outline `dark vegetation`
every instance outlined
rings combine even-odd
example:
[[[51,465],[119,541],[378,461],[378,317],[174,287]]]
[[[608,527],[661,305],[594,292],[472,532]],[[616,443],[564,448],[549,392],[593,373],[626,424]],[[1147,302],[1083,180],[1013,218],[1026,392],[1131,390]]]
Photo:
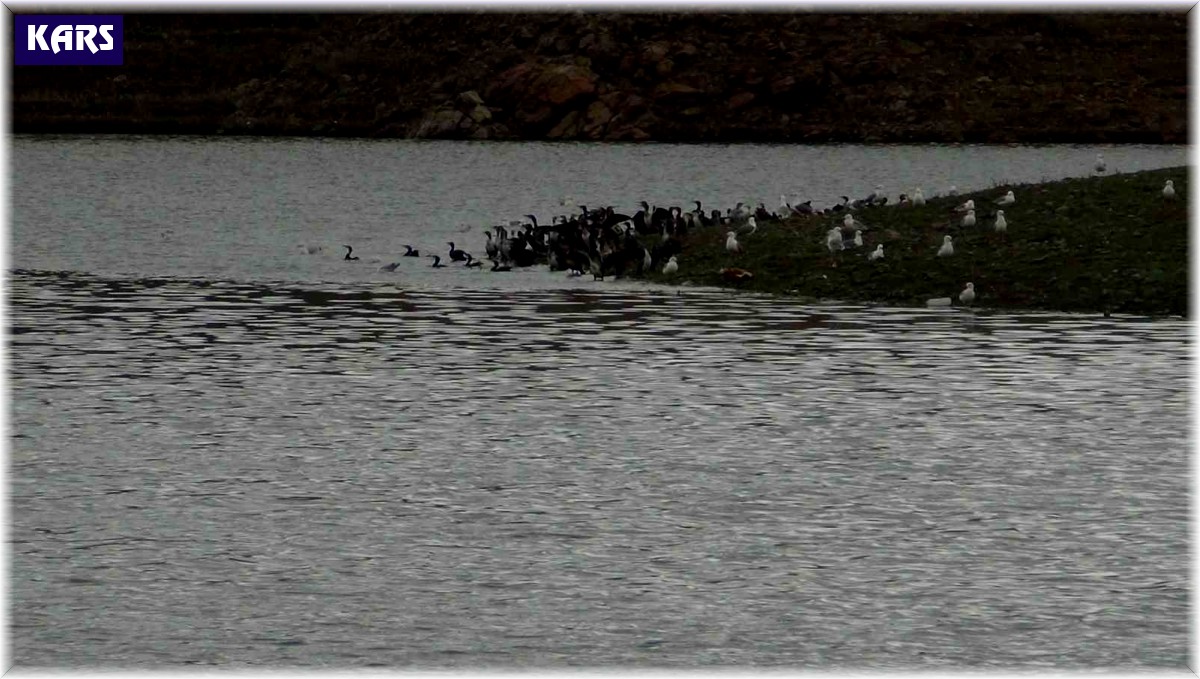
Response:
[[[19,67],[12,70],[14,132],[301,135],[502,139],[815,142],[1108,142],[1187,143],[1187,15],[1179,13],[1014,14],[1010,13],[879,14],[752,13],[727,11],[678,14],[569,12],[522,14],[507,12],[375,14],[126,14],[124,67]]]
[[[1041,184],[997,186],[993,189],[928,200],[925,206],[895,205],[864,208],[853,213],[856,220],[867,224],[863,247],[831,254],[825,244],[828,229],[842,224],[843,215],[796,217],[782,221],[761,221],[755,234],[738,236],[744,252],[731,255],[725,248],[727,227],[710,227],[690,232],[678,257],[678,273],[665,276],[658,265],[647,278],[661,282],[724,286],[814,298],[902,305],[924,305],[930,298],[956,298],[967,282],[974,282],[977,297],[974,306],[1159,315],[1188,315],[1188,249],[1187,168],[1173,168],[1129,174],[1066,180]],[[1003,208],[1008,226],[1004,235],[993,230],[996,199],[1013,189],[1016,202]],[[977,206],[977,226],[966,229],[953,209],[971,198]],[[749,271],[754,277],[736,284],[717,272],[730,266]],[[946,233],[952,236],[955,254],[943,258],[936,255]],[[1175,200],[1165,199],[1161,192],[1167,179],[1174,180]],[[869,262],[866,255],[882,242],[885,258]]]

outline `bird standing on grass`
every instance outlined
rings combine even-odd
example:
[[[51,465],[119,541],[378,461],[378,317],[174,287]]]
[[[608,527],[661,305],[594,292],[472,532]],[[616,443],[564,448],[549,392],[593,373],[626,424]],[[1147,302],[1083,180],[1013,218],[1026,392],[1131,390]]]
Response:
[[[871,252],[868,256],[869,261],[873,261],[884,258],[883,246],[882,244],[878,244],[875,250]]]
[[[663,273],[667,275],[672,275],[678,272],[678,264],[675,256],[671,256],[668,261],[663,268]]]
[[[1167,180],[1162,190],[1162,194],[1164,198],[1169,199],[1174,199],[1176,194],[1174,188],[1173,184],[1173,180]]]
[[[840,251],[844,249],[844,246],[841,231],[838,227],[832,227],[827,234],[826,245],[831,254]]]
[[[1015,197],[1013,191],[1009,190],[1006,194],[995,202],[999,205],[1004,206],[1013,204],[1015,201]]]
[[[952,237],[949,235],[945,235],[944,238],[943,243],[937,253],[937,257],[945,257],[953,255],[954,251],[952,243]]]
[[[995,222],[995,232],[1005,233],[1007,229],[1007,224],[1003,210],[997,210]]]
[[[962,222],[962,227],[974,227],[976,223],[975,211],[973,210],[968,210],[967,214],[963,217]]]
[[[959,296],[959,300],[964,304],[972,304],[976,296],[973,283],[969,281],[966,286]]]
[[[727,234],[726,247],[727,251],[733,254],[739,254],[742,250],[740,245],[737,240],[736,235],[733,231],[728,231]]]

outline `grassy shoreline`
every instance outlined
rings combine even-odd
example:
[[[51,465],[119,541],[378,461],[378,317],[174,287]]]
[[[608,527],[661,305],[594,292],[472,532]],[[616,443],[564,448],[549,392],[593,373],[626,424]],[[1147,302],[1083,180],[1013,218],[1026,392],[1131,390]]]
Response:
[[[953,298],[954,306],[967,282],[973,282],[977,296],[974,307],[1188,316],[1188,167],[1184,167],[1032,184],[1004,185],[981,191],[929,198],[924,206],[892,205],[865,208],[854,212],[855,219],[869,226],[863,233],[864,245],[831,255],[824,242],[829,229],[842,223],[843,215],[798,217],[761,223],[755,233],[738,236],[744,252],[734,255],[725,250],[726,227],[693,230],[678,257],[678,273],[664,275],[659,267],[644,278],[659,283],[716,286],[799,297],[923,307],[930,298]],[[964,228],[954,208],[972,198],[976,204],[977,226]],[[753,279],[728,283],[718,272],[727,266],[751,271]],[[998,234],[993,228],[997,207],[1004,209],[1008,232]],[[945,234],[953,237],[954,255],[936,256]],[[994,202],[1011,188],[1016,203],[1001,207]],[[1167,179],[1174,181],[1175,199],[1165,199],[1161,192]],[[883,243],[884,259],[868,262],[867,254]]]

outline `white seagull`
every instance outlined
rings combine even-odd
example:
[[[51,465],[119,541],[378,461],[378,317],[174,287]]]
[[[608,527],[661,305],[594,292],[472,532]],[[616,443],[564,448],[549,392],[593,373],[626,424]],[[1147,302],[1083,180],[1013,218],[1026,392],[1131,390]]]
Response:
[[[788,218],[792,213],[793,211],[791,207],[788,203],[785,195],[781,195],[779,210],[779,216],[784,219]]]
[[[997,204],[1004,206],[1013,204],[1015,201],[1015,197],[1013,191],[1009,190],[1005,195],[996,201]]]
[[[969,200],[955,208],[955,211],[959,213],[965,213],[971,211],[975,209],[975,205],[973,199],[969,199]]]
[[[1162,194],[1164,198],[1169,199],[1175,199],[1175,192],[1173,184],[1173,180],[1167,180],[1162,190]]]
[[[995,230],[1002,233],[1007,231],[1007,224],[1003,210],[997,210],[995,225]]]
[[[863,244],[862,233],[860,229],[855,231],[854,243],[856,247],[862,247],[864,243]]]
[[[922,192],[922,189],[918,187],[915,190],[912,200],[913,205],[916,206],[924,205],[926,202]]]
[[[838,227],[831,228],[827,234],[826,245],[830,252],[833,253],[844,249],[841,231]]]
[[[663,273],[669,275],[675,274],[678,270],[678,264],[675,256],[671,256],[668,261],[663,268]]]
[[[953,255],[954,251],[952,243],[952,237],[949,235],[945,235],[943,243],[937,253],[938,258]]]
[[[874,261],[878,259],[882,259],[884,257],[883,246],[882,244],[878,244],[875,250],[871,252],[868,256],[869,261]]]
[[[726,249],[731,253],[737,254],[741,252],[741,247],[733,231],[727,231]]]
[[[959,296],[959,300],[964,304],[971,304],[975,299],[976,295],[974,290],[974,286],[972,282],[968,282],[966,286]]]
[[[1105,172],[1107,168],[1106,163],[1102,155],[1098,153],[1096,157],[1095,170],[1097,173],[1101,173]]]
[[[948,190],[948,195],[951,196],[956,196],[957,194],[957,190],[956,186],[952,185],[951,185]]]
[[[975,211],[972,209],[967,211],[967,213],[962,220],[962,226],[967,227],[972,227],[976,225],[976,220]]]

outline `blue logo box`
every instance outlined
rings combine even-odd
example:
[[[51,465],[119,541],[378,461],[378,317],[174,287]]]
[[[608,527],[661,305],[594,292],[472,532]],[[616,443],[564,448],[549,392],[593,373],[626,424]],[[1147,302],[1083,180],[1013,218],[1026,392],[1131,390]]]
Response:
[[[123,66],[123,15],[13,15],[14,29],[14,65],[69,66]]]

